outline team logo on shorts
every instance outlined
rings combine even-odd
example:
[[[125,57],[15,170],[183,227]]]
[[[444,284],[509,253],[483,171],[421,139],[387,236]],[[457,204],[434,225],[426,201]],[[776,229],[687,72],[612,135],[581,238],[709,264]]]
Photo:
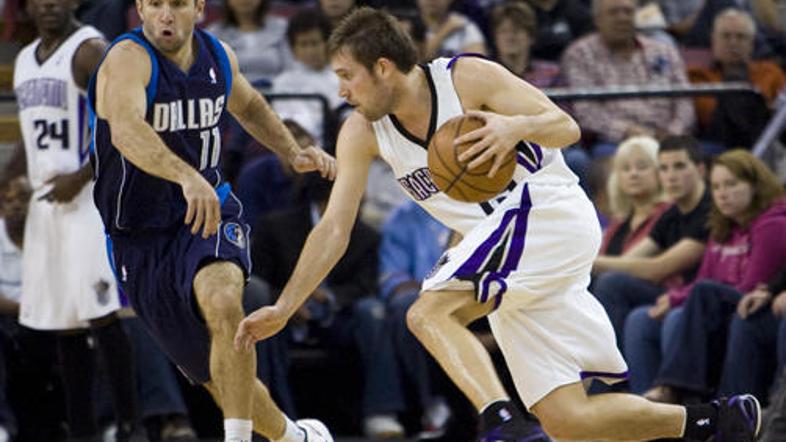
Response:
[[[235,245],[240,248],[245,248],[246,244],[246,237],[242,227],[239,224],[232,222],[225,224],[223,229],[224,235],[227,240]]]
[[[100,280],[94,284],[93,287],[96,293],[96,298],[99,305],[106,306],[109,302],[109,292],[110,284],[104,280]]]

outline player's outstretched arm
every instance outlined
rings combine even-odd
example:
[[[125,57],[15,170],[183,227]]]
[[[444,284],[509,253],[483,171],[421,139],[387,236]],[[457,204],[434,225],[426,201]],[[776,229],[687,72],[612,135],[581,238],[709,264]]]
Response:
[[[459,157],[462,162],[475,157],[470,164],[470,168],[476,167],[493,157],[496,161],[490,175],[509,158],[519,141],[523,140],[536,143],[541,146],[551,148],[562,148],[572,144],[580,139],[580,131],[578,125],[570,116],[557,106],[541,91],[514,75],[504,67],[494,62],[478,58],[465,57],[458,60],[454,68],[453,78],[455,86],[463,106],[467,113],[485,120],[486,125],[455,140],[457,144],[468,142],[476,143]]]
[[[246,131],[262,144],[274,150],[289,161],[295,171],[302,172],[318,171],[323,177],[334,180],[336,172],[335,161],[333,157],[321,150],[313,146],[301,149],[292,135],[265,99],[247,80],[239,71],[237,59],[231,48],[222,42],[230,61],[233,76],[232,89],[228,102],[228,109],[236,118]]]
[[[369,169],[376,152],[376,143],[370,124],[356,112],[345,123],[340,132],[337,145],[338,173],[325,213],[320,221],[309,234],[294,271],[275,305],[259,309],[243,320],[238,328],[235,340],[236,349],[250,349],[254,342],[274,335],[284,327],[289,319],[314,291],[346,251],[351,232],[366,185]]]
[[[206,238],[216,233],[220,219],[220,206],[214,189],[195,169],[172,152],[145,119],[147,106],[146,87],[151,74],[151,62],[145,49],[132,41],[123,41],[114,46],[107,55],[98,72],[96,88],[96,113],[109,123],[112,143],[128,161],[147,173],[180,185],[188,205],[185,222],[192,225],[192,233],[196,233],[204,226],[202,237]]]

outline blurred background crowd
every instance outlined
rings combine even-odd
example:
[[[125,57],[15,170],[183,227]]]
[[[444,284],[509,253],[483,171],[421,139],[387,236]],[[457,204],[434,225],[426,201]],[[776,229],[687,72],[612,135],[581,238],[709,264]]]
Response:
[[[594,202],[605,234],[591,289],[607,309],[631,372],[626,388],[657,401],[691,402],[722,394],[753,392],[768,406],[764,440],[786,441],[786,319],[786,167],[783,131],[786,105],[786,0],[321,0],[317,1],[208,0],[201,25],[229,44],[237,54],[241,71],[264,93],[301,145],[315,144],[332,153],[341,123],[351,110],[338,96],[338,80],[329,66],[326,42],[334,25],[359,4],[388,9],[401,21],[419,47],[421,61],[467,53],[482,54],[544,91],[572,114],[582,128],[582,141],[562,152]],[[469,442],[474,436],[473,412],[406,328],[405,311],[418,295],[419,284],[447,246],[451,233],[406,198],[386,164],[373,165],[364,204],[346,255],[281,335],[257,345],[259,375],[289,416],[318,416],[339,434],[370,440],[409,437]],[[23,0],[3,0],[0,46],[0,195],[0,440],[46,441],[63,439],[73,421],[63,399],[72,386],[63,383],[63,336],[28,330],[16,322],[20,292],[22,235],[30,190],[26,179],[11,79],[15,54],[37,36]],[[331,184],[311,175],[299,176],[230,120],[223,129],[223,175],[234,185],[252,229],[253,277],[246,290],[245,306],[248,311],[274,302],[293,269],[306,236],[324,209]],[[188,440],[217,437],[221,417],[204,392],[187,382],[159,351],[129,311],[121,319],[133,349],[139,409],[150,440]],[[78,19],[99,29],[109,40],[140,24],[132,0],[83,0],[77,11]],[[105,367],[85,375],[96,420],[111,438],[114,419]],[[88,359],[100,357],[96,334],[86,334]],[[483,323],[476,330],[492,351],[496,348]]]

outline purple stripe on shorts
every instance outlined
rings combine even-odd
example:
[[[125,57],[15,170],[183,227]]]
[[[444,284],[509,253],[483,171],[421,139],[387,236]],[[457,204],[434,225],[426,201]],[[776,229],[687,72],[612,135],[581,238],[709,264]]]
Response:
[[[520,153],[516,155],[516,159],[517,163],[518,164],[526,168],[529,172],[534,174],[537,170],[537,168],[528,163],[524,155]]]
[[[628,379],[628,371],[620,373],[616,373],[597,371],[581,371],[580,374],[581,379],[583,380],[588,378],[601,377],[620,379]]]
[[[518,211],[517,208],[506,212],[500,225],[484,242],[480,244],[469,258],[456,271],[452,276],[469,276],[474,275],[478,272],[494,246],[499,242],[503,233],[512,219]]]
[[[531,142],[529,142],[530,146],[532,147],[535,154],[537,158],[538,164],[538,168],[539,170],[542,166],[543,154],[542,149],[538,144]]]

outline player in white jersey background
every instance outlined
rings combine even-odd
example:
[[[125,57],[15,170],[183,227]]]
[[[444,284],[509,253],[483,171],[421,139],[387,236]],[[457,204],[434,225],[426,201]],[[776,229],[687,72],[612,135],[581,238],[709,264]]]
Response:
[[[101,220],[92,200],[92,169],[88,160],[88,133],[85,91],[90,75],[97,65],[107,44],[99,32],[90,26],[83,26],[74,19],[75,2],[65,0],[29,0],[28,10],[36,25],[39,37],[19,53],[14,67],[14,85],[27,163],[28,175],[33,191],[26,223],[23,256],[22,294],[19,321],[24,327],[58,334],[58,355],[61,364],[70,437],[88,440],[99,437],[92,396],[96,360],[90,347],[89,338],[95,341],[110,381],[112,396],[118,422],[118,441],[145,440],[138,422],[135,378],[130,343],[115,312],[121,307],[115,279],[109,266]]]
[[[388,161],[408,194],[441,222],[464,236],[459,244],[447,251],[423,286],[423,292],[408,313],[408,326],[480,412],[482,442],[548,440],[545,435],[531,432],[500,383],[486,350],[465,326],[486,315],[522,399],[552,437],[563,439],[637,440],[676,437],[705,440],[715,435],[723,440],[752,441],[759,428],[759,404],[749,395],[688,407],[653,403],[635,395],[609,394],[586,396],[584,380],[594,377],[613,380],[625,377],[626,366],[617,350],[613,330],[602,307],[587,290],[591,266],[600,245],[600,228],[592,205],[565,164],[559,149],[577,141],[581,132],[574,121],[536,89],[497,64],[476,58],[438,59],[423,67],[415,65],[415,47],[390,14],[360,7],[335,29],[330,41],[333,67],[340,79],[340,95],[356,108],[340,131],[337,147],[337,178],[325,215],[309,236],[294,273],[274,306],[262,308],[245,319],[237,331],[236,346],[243,347],[278,332],[343,254],[365,188],[369,166],[376,156]],[[428,175],[426,147],[439,124],[461,113],[471,113],[485,120],[485,126],[457,140],[475,142],[466,154],[471,168],[493,159],[492,175],[507,158],[517,158],[516,186],[483,205],[455,202],[437,190]]]

